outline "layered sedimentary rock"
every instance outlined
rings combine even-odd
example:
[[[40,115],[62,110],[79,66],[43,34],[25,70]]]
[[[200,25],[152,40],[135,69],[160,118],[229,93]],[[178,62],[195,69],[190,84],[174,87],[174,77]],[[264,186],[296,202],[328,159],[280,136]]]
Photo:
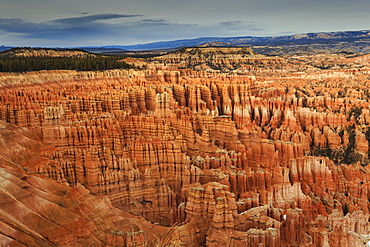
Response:
[[[220,70],[225,71],[236,70],[240,72],[247,70],[253,70],[253,67],[264,66],[268,67],[284,63],[284,59],[276,57],[268,57],[260,54],[256,54],[251,48],[243,47],[194,47],[192,48],[184,48],[180,50],[163,56],[157,57],[150,60],[158,61],[175,65],[181,68],[191,68],[211,71],[214,70]]]
[[[50,162],[50,157],[44,156],[52,147],[44,144],[39,138],[38,133],[25,128],[19,127],[0,121],[0,138],[1,142],[0,163],[0,246],[7,246],[122,246],[146,246],[159,243],[179,243],[179,238],[176,231],[148,223],[144,218],[137,217],[113,207],[108,197],[99,197],[92,194],[78,182],[73,187],[67,186],[50,179],[36,175],[30,175],[26,168],[35,163],[40,164]],[[168,231],[172,233],[170,237],[165,236]]]
[[[1,222],[7,225],[13,217],[22,222],[22,235],[1,234],[8,240],[21,242],[28,238],[43,244],[50,242],[62,246],[81,241],[98,241],[100,245],[121,246],[144,246],[147,236],[151,244],[167,241],[174,246],[324,246],[361,246],[369,241],[369,172],[370,111],[368,103],[369,63],[366,57],[355,58],[344,55],[287,56],[283,59],[262,57],[245,48],[202,48],[208,50],[200,55],[191,49],[146,62],[146,69],[91,72],[63,71],[45,71],[16,74],[4,73],[0,76],[1,93],[0,102],[1,163],[4,176],[16,176],[3,190],[10,200],[0,199],[0,206],[6,208],[9,201],[16,206],[25,192],[25,198],[37,196],[42,187],[57,186],[55,190],[44,190],[43,198],[52,201],[41,209],[31,203],[22,205],[38,213],[60,206],[71,211],[77,205],[96,200],[98,206],[86,209],[84,215],[75,214],[66,216],[71,222],[60,221],[59,225],[72,224],[78,228],[82,218],[88,226],[86,231],[77,236],[70,229],[63,233],[67,237],[64,241],[58,233],[48,234],[45,229],[34,228],[35,221],[22,220],[25,214],[4,215]],[[203,56],[211,52],[218,67],[195,70],[182,68],[181,61],[195,64],[207,59]],[[101,223],[98,219],[88,220],[85,214],[107,217],[106,212],[112,212],[109,217],[121,217],[115,227]],[[60,190],[85,196],[59,199]],[[248,63],[248,68],[228,66],[238,64]],[[24,184],[23,175],[36,182]],[[44,223],[51,229],[58,229],[53,223]],[[226,68],[231,73],[221,73],[217,68]],[[44,213],[48,222],[54,213]],[[16,194],[7,194],[14,187],[18,188]]]

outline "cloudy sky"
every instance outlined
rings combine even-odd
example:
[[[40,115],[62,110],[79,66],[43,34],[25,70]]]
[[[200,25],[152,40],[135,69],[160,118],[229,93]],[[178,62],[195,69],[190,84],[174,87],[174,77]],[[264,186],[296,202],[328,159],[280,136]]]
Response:
[[[0,0],[0,45],[13,46],[44,46],[49,47],[56,46],[63,47],[115,45],[127,45],[170,40],[202,37],[259,36],[275,36],[311,32],[357,30],[370,30],[370,0]]]

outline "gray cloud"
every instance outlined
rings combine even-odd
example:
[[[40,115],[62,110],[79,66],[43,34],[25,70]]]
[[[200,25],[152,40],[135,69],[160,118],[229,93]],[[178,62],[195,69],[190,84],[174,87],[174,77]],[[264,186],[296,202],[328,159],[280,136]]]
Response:
[[[29,38],[54,39],[53,34],[58,36],[67,34],[80,36],[83,34],[94,34],[105,33],[109,32],[114,25],[101,22],[103,20],[108,20],[122,18],[138,17],[142,15],[130,15],[108,14],[98,14],[92,15],[78,17],[57,19],[39,23],[33,22],[19,18],[0,18],[0,30],[9,33],[13,33],[22,34]]]
[[[136,23],[139,24],[143,24],[158,25],[167,25],[171,24],[166,20],[164,19],[144,19]]]
[[[222,34],[230,36],[237,36],[246,35],[247,31],[255,32],[263,30],[258,28],[253,24],[243,25],[242,21],[227,21],[219,23],[215,25],[208,25],[176,23],[160,18],[140,18],[136,20],[132,17],[143,17],[139,15],[99,14],[101,15],[93,15],[69,18],[63,18],[41,22],[33,22],[17,18],[0,18],[0,32],[8,33],[8,37],[14,40],[28,40],[28,44],[37,42],[37,46],[53,44],[59,46],[76,46],[99,45],[131,44],[165,40],[193,38],[211,36],[218,36]],[[104,22],[106,20],[118,19],[123,18],[119,22],[115,21],[114,23]]]
[[[42,34],[51,33],[55,35],[57,32],[64,33],[68,33],[68,32],[72,34],[76,32],[89,33],[95,31],[99,32],[105,28],[109,29],[109,28],[114,25],[101,22],[103,20],[108,20],[122,18],[140,17],[142,15],[129,15],[111,14],[108,13],[104,14],[100,14],[78,17],[57,19],[39,23],[33,22],[19,18],[0,18],[0,30],[5,32],[12,33],[24,34],[28,37],[33,37]]]
[[[34,31],[40,31],[44,30],[48,25],[47,24],[43,24],[30,22],[29,21],[18,18],[0,18],[0,30],[1,30],[8,33],[26,33]]]
[[[174,38],[178,35],[185,34],[189,35],[195,25],[191,24],[184,24],[172,23],[167,20],[159,18],[151,18],[141,19],[133,21],[132,17],[142,17],[142,15],[99,14],[69,18],[63,18],[41,22],[33,22],[19,18],[0,18],[0,33],[7,33],[9,37],[13,35],[13,39],[20,38],[31,40],[36,40],[43,43],[55,43],[54,40],[63,43],[76,41],[80,43],[74,45],[84,45],[91,41],[98,42],[103,42],[100,45],[106,44],[107,41],[112,42],[112,40],[144,40],[150,37],[154,39],[160,39],[167,35],[170,31]],[[106,20],[119,19],[122,18],[122,21],[114,23],[104,22]]]
[[[218,30],[223,31],[221,32],[227,33],[239,31],[246,33],[249,32],[259,32],[264,31],[266,30],[262,28],[257,26],[254,22],[255,21],[245,21],[245,22],[238,20],[229,20],[227,21],[223,21],[215,24],[218,28]]]
[[[233,26],[242,24],[242,21],[236,20],[238,21],[224,21],[219,23],[220,25],[227,26]]]
[[[261,28],[251,28],[247,30],[257,32],[261,31],[265,31],[265,29]]]
[[[85,16],[79,17],[66,18],[58,19],[50,21],[50,22],[63,24],[72,25],[79,25],[87,23],[91,23],[102,20],[108,20],[113,19],[122,18],[139,17],[143,15],[124,15],[116,14],[106,13],[104,14],[98,14]]]

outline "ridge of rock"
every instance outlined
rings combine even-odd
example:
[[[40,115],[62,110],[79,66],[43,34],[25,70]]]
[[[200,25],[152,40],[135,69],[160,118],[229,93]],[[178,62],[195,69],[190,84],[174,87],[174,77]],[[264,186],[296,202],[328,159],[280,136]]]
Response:
[[[1,240],[13,247],[21,244],[73,246],[76,241],[82,245],[89,241],[109,246],[144,246],[147,239],[152,244],[165,241],[175,246],[225,246],[230,245],[283,247],[294,246],[363,246],[370,240],[369,205],[370,172],[369,168],[370,112],[368,101],[370,66],[368,59],[346,54],[285,56],[283,64],[251,64],[239,73],[202,70],[180,69],[173,62],[130,60],[134,63],[145,62],[145,69],[94,71],[48,71],[0,74],[0,165],[1,185],[0,209]],[[223,65],[230,63],[228,54]]]

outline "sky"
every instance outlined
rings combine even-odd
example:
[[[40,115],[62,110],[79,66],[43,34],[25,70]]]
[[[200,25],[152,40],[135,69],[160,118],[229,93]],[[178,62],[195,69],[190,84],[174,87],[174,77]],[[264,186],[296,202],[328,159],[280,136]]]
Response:
[[[112,45],[130,45],[161,41],[207,37],[266,36],[279,36],[313,32],[347,31],[370,30],[370,0],[0,0],[0,45],[11,46],[62,47],[99,46]]]

